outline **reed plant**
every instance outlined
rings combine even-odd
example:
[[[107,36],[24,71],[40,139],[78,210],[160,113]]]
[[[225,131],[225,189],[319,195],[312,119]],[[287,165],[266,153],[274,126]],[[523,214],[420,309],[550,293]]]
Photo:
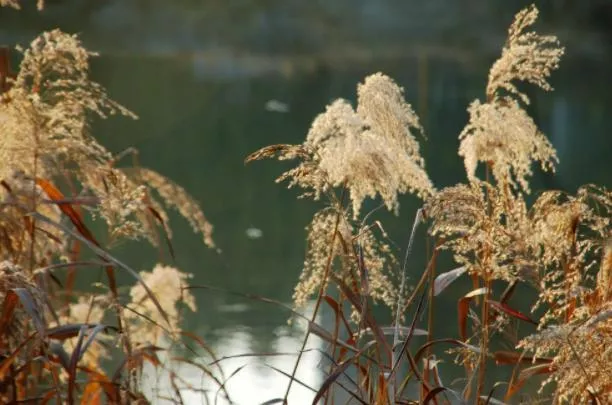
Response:
[[[612,404],[612,192],[598,185],[585,185],[573,193],[550,189],[531,195],[530,182],[534,165],[552,173],[559,162],[554,148],[525,110],[531,101],[522,88],[529,84],[550,92],[549,76],[557,69],[564,50],[555,37],[530,31],[539,14],[533,5],[516,14],[499,59],[491,67],[483,100],[476,100],[468,107],[469,121],[458,137],[458,153],[465,161],[465,182],[439,190],[430,179],[419,149],[425,133],[413,108],[404,100],[403,89],[384,73],[372,74],[357,86],[357,106],[342,98],[333,102],[314,120],[303,144],[267,146],[247,157],[247,162],[268,158],[299,161],[297,165],[277,178],[303,190],[303,197],[325,202],[307,229],[307,250],[303,271],[294,292],[294,314],[298,317],[308,301],[314,299],[315,307],[284,396],[265,403],[285,403],[293,384],[302,384],[295,375],[310,334],[328,342],[326,375],[320,387],[312,387],[315,403],[333,404],[340,393],[357,404],[542,402]],[[159,353],[202,369],[231,403],[218,361],[214,370],[186,358],[171,357],[176,345],[213,355],[202,339],[180,328],[182,310],[197,310],[191,291],[206,286],[188,286],[189,277],[173,265],[174,251],[167,209],[176,209],[213,250],[212,227],[193,198],[182,188],[157,172],[140,166],[134,148],[114,155],[89,133],[92,120],[115,114],[136,118],[133,113],[109,97],[101,85],[89,79],[89,60],[92,56],[74,35],[55,30],[42,33],[22,53],[19,70],[12,75],[7,50],[0,49],[0,401],[4,403],[147,403],[158,398],[181,403],[181,378],[169,369],[173,397],[147,398],[141,392],[144,365],[163,370],[169,367]],[[399,255],[374,212],[364,212],[364,200],[378,199],[382,206],[399,215],[398,195],[409,193],[423,202],[414,216],[408,247]],[[434,304],[453,282],[464,277],[471,278],[472,289],[463,293],[456,306],[457,335],[434,339],[433,324],[438,317],[449,315]],[[160,248],[160,262],[151,270],[138,271],[111,253],[112,247],[127,240],[141,240]],[[431,248],[416,283],[408,281],[407,272],[418,227],[426,227]],[[77,276],[99,269],[106,277],[85,291],[75,289]],[[464,372],[463,378],[446,385],[441,368],[454,361]],[[531,312],[517,310],[518,288],[532,290]],[[332,331],[314,322],[324,306],[335,315]],[[494,381],[489,370],[506,366],[514,369],[509,381]],[[441,269],[438,258],[445,252],[453,257],[455,267]],[[124,287],[118,284],[116,272],[129,274],[134,282]],[[392,321],[384,324],[377,306],[389,309]],[[525,392],[524,386],[533,381],[540,385],[538,392]],[[0,5],[19,6],[18,0],[3,0]],[[447,348],[440,358],[438,347]]]
[[[423,129],[413,108],[404,100],[403,89],[383,73],[372,74],[357,86],[357,106],[340,98],[314,119],[304,142],[298,145],[279,144],[262,148],[247,157],[246,162],[269,158],[299,162],[276,180],[304,190],[302,197],[324,201],[324,208],[315,214],[307,230],[307,252],[303,270],[294,293],[296,312],[310,299],[315,299],[314,311],[284,397],[268,403],[286,403],[309,335],[317,335],[330,345],[325,355],[332,362],[320,387],[314,387],[314,403],[332,404],[340,393],[351,403],[371,404],[446,403],[503,403],[517,400],[520,391],[522,402],[612,404],[612,192],[597,185],[584,185],[575,194],[549,189],[531,196],[530,181],[534,164],[552,173],[558,161],[555,149],[525,110],[530,101],[523,89],[526,83],[550,92],[549,76],[557,69],[564,50],[555,37],[530,31],[539,13],[534,5],[516,13],[500,56],[491,67],[483,100],[476,100],[468,106],[469,121],[458,137],[458,152],[465,162],[465,182],[438,190],[428,176],[420,151]],[[398,195],[410,193],[421,199],[403,261],[396,258],[382,224],[363,211],[363,201],[369,198],[379,199],[384,207],[398,214]],[[471,277],[473,287],[459,298],[456,310],[457,334],[434,340],[431,328],[436,317],[449,316],[433,303],[459,277]],[[417,227],[426,226],[433,248],[415,286],[408,286],[406,271]],[[440,371],[444,361],[461,365],[465,375],[455,384],[443,384]],[[532,313],[517,311],[515,292],[519,286],[533,291]],[[336,315],[332,332],[315,323],[315,318],[324,306]],[[493,381],[489,371],[499,365],[515,368],[510,381]],[[373,309],[378,303],[388,307],[393,316],[393,323],[385,325]],[[444,250],[452,255],[457,268],[440,268],[437,259]],[[524,393],[520,390],[528,381],[541,381],[538,392]],[[446,344],[446,358],[435,357],[432,350]],[[426,335],[426,342],[415,347],[414,336]],[[497,350],[500,340],[511,350]],[[530,329],[516,327],[522,323],[535,325]],[[493,285],[506,287],[499,294]]]
[[[186,310],[196,311],[195,299],[187,287],[189,277],[174,266],[174,252],[167,211],[174,208],[187,220],[206,246],[215,249],[211,226],[196,202],[185,190],[157,172],[140,166],[134,148],[114,155],[89,133],[93,118],[103,119],[115,113],[136,119],[134,114],[108,96],[102,86],[89,79],[89,60],[94,55],[84,48],[77,37],[58,30],[41,33],[26,49],[17,48],[21,55],[19,70],[14,74],[10,71],[9,49],[0,49],[0,403],[143,404],[159,397],[143,395],[142,375],[144,366],[168,373],[175,392],[170,400],[182,403],[180,387],[185,385],[169,363],[179,361],[195,364],[192,360],[173,357],[174,349],[180,346],[195,353],[211,352],[202,339],[180,328],[181,314]],[[110,248],[129,240],[142,240],[160,249],[160,262],[151,270],[138,271],[113,255]],[[76,280],[85,274],[106,275],[89,288],[78,290]],[[228,397],[217,376],[223,372],[196,365],[219,385],[220,396]],[[128,285],[118,283],[117,272],[127,273],[132,280]]]

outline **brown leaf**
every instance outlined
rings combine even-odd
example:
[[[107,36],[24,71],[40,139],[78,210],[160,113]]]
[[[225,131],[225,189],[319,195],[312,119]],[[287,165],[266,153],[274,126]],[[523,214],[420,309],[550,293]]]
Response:
[[[507,392],[505,396],[505,400],[509,399],[521,389],[525,382],[529,380],[532,376],[543,374],[548,374],[554,371],[554,367],[549,364],[542,364],[527,368],[521,371],[517,382],[511,381],[508,387]]]
[[[8,331],[8,326],[12,318],[15,309],[19,301],[17,294],[13,291],[8,291],[5,297],[3,304],[2,311],[2,315],[0,319],[0,337],[5,336]]]
[[[364,314],[366,323],[370,328],[378,344],[379,349],[385,352],[390,359],[391,349],[383,333],[381,328],[378,324],[370,311],[364,311],[361,299],[342,279],[332,273],[330,277],[339,287],[342,292],[347,298],[349,301],[360,314]]]
[[[312,402],[313,405],[317,405],[319,401],[327,392],[331,386],[338,378],[341,375],[345,372],[349,365],[355,362],[357,363],[360,355],[365,351],[371,347],[371,345],[366,345],[365,347],[346,360],[338,364],[334,371],[327,377],[317,392]]]
[[[487,293],[487,288],[484,287],[473,290],[462,297],[459,301],[457,306],[459,327],[459,333],[462,340],[465,341],[467,340],[467,335],[466,331],[467,327],[467,322],[469,310],[469,304],[471,300],[478,296],[483,295]]]
[[[329,306],[333,309],[337,319],[341,319],[348,333],[351,335],[353,334],[352,330],[345,316],[339,303],[334,299],[328,295],[324,295],[323,298]]]
[[[93,235],[85,225],[81,216],[72,206],[70,203],[65,202],[65,197],[54,185],[45,179],[37,178],[35,183],[42,188],[50,200],[57,202],[57,205],[60,209],[71,221],[79,233],[89,241],[93,243],[97,246],[100,246],[93,236]]]
[[[488,300],[489,305],[490,305],[497,310],[505,313],[513,317],[527,322],[537,326],[539,324],[534,321],[526,315],[518,311],[513,309],[506,304],[491,300]]]
[[[494,353],[495,363],[501,365],[516,364],[521,363],[532,364],[536,363],[541,364],[550,364],[553,360],[549,358],[543,358],[530,356],[526,356],[521,353],[517,352],[505,351],[498,351]]]
[[[147,206],[147,207],[149,211],[152,215],[160,224],[163,230],[164,237],[170,254],[172,259],[175,260],[175,253],[174,248],[172,244],[167,230],[167,226],[158,211],[156,210],[151,206]]]
[[[95,370],[85,367],[79,366],[78,369],[83,372],[84,372],[89,376],[90,380],[87,384],[97,384],[104,392],[110,404],[114,404],[119,403],[118,386],[111,381],[106,375],[99,372]]]
[[[4,93],[10,89],[10,84],[7,79],[10,78],[14,78],[10,71],[10,51],[8,47],[2,46],[0,49],[0,94]]]
[[[449,390],[445,387],[438,386],[429,391],[423,402],[424,405],[428,405],[430,401],[434,399],[436,395],[444,391],[445,391]]]

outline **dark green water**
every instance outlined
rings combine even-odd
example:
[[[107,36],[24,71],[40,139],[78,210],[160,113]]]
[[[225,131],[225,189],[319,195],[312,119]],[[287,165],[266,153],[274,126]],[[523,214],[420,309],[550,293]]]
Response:
[[[26,44],[39,30],[57,26],[82,34],[85,44],[103,52],[93,63],[92,74],[115,98],[141,116],[137,121],[116,118],[94,124],[93,133],[115,153],[134,145],[140,152],[140,163],[161,172],[183,186],[201,202],[205,213],[215,227],[214,237],[223,253],[208,251],[177,216],[173,224],[178,267],[194,275],[193,282],[289,301],[303,263],[305,227],[319,205],[296,198],[297,193],[272,182],[288,165],[263,161],[245,167],[243,160],[248,153],[271,143],[301,143],[313,118],[336,96],[354,100],[356,84],[368,74],[382,70],[406,88],[406,97],[419,114],[429,139],[422,147],[430,176],[438,188],[464,180],[463,163],[457,155],[457,136],[467,121],[466,107],[474,98],[482,97],[490,64],[494,61],[515,7],[486,7],[477,14],[441,6],[436,12],[389,1],[369,7],[363,2],[353,8],[344,1],[309,7],[298,1],[238,2],[226,7],[220,2],[179,2],[169,6],[155,3],[158,9],[137,0],[93,6],[58,1],[50,3],[46,13],[0,11],[0,42]],[[612,186],[612,136],[609,34],[585,21],[587,12],[566,13],[551,7],[543,14],[546,30],[567,39],[569,54],[553,77],[554,93],[532,92],[531,114],[558,150],[560,161],[556,177],[536,174],[532,189],[557,188],[573,191],[583,182]],[[279,308],[225,294],[196,290],[198,312],[187,316],[185,328],[205,337],[221,355],[251,352],[296,351],[300,333],[287,327],[288,314]],[[263,365],[264,360],[248,358],[224,362],[227,374],[243,364],[248,364],[230,383],[240,403],[258,403],[283,393],[286,379]],[[455,307],[458,298],[470,285],[460,282],[436,303],[436,336],[457,336]],[[377,216],[398,246],[405,247],[418,201],[404,196],[399,218],[383,212]],[[126,244],[116,252],[134,268],[150,269],[157,260],[157,252],[147,247]],[[425,265],[423,228],[409,268],[410,278],[417,281]],[[301,372],[306,382],[317,385],[316,359],[312,357]],[[292,357],[267,358],[267,362],[285,370],[292,364]],[[289,108],[285,113],[265,109],[270,100],[279,100]],[[199,374],[186,368],[180,372],[197,386]],[[297,392],[291,403],[308,403],[308,392]],[[452,269],[452,262],[442,260],[438,272]],[[261,237],[251,238],[246,230],[261,230]],[[323,312],[322,322],[331,323],[331,314]],[[516,302],[517,307],[529,308],[529,302]],[[425,12],[425,22],[414,13]],[[497,375],[506,376],[508,371],[496,370]]]

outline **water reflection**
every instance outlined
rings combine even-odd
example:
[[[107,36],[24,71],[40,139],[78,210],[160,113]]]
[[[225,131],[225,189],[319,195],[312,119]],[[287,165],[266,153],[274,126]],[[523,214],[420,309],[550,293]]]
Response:
[[[306,330],[306,321],[294,321],[291,326],[279,326],[271,335],[270,352],[262,353],[255,349],[257,345],[256,339],[248,328],[244,327],[229,328],[215,331],[219,337],[212,346],[213,351],[220,354],[219,362],[213,366],[209,357],[193,360],[199,364],[208,367],[220,381],[226,381],[225,387],[234,404],[244,405],[260,404],[275,398],[283,398],[289,381],[284,373],[291,374]],[[177,386],[184,404],[198,404],[215,403],[221,405],[230,403],[219,389],[218,385],[197,366],[181,362],[172,361],[172,356],[162,355],[160,360],[166,365],[166,371],[159,371],[147,363],[144,368],[144,393],[155,404],[175,404]],[[320,387],[322,376],[320,366],[321,358],[320,351],[325,349],[323,341],[314,336],[310,336],[295,377],[304,385],[293,383],[288,400],[291,405],[311,404],[315,394],[313,390],[306,387]],[[172,373],[176,373],[175,387],[171,380]],[[312,303],[307,309],[307,315],[312,313]],[[317,322],[321,320],[318,315]]]

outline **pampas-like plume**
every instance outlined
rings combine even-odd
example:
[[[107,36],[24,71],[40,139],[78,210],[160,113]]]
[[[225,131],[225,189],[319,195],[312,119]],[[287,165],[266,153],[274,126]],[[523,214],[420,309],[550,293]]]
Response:
[[[14,200],[24,187],[14,180],[14,173],[20,173],[32,183],[33,179],[64,179],[67,173],[73,175],[82,187],[79,194],[90,198],[93,213],[104,219],[109,229],[112,240],[122,237],[133,238],[146,238],[156,245],[159,239],[154,225],[160,223],[166,233],[171,235],[166,213],[154,197],[156,193],[170,206],[174,206],[190,223],[195,231],[202,233],[205,244],[213,248],[212,228],[197,204],[184,189],[151,170],[114,167],[115,161],[111,153],[88,133],[88,119],[92,114],[104,118],[113,114],[122,114],[136,119],[134,114],[108,97],[102,86],[88,79],[90,57],[95,55],[85,50],[76,36],[54,30],[41,34],[24,52],[19,72],[0,102],[0,131],[3,135],[0,139],[0,177],[10,189]],[[33,206],[41,205],[37,201]]]
[[[501,56],[491,68],[486,91],[487,99],[485,104],[475,100],[469,107],[470,121],[459,137],[461,141],[459,155],[464,157],[466,170],[469,179],[474,180],[478,162],[484,162],[490,167],[497,182],[520,186],[525,191],[530,191],[527,179],[531,174],[531,166],[533,162],[540,162],[542,169],[552,171],[557,160],[555,150],[543,134],[538,131],[534,122],[520,106],[519,101],[528,104],[529,100],[525,94],[519,91],[514,82],[525,81],[536,85],[545,90],[553,90],[547,80],[553,70],[557,69],[564,50],[559,44],[556,37],[539,35],[534,32],[523,32],[537,20],[538,12],[534,5],[517,14],[509,30],[509,35]]]
[[[358,87],[358,106],[356,112],[347,100],[339,99],[328,105],[325,112],[316,117],[303,145],[298,146],[272,147],[263,148],[248,157],[246,162],[279,154],[281,159],[298,158],[302,160],[299,166],[283,174],[280,179],[289,179],[291,186],[296,185],[309,191],[316,200],[325,192],[332,188],[345,186],[350,194],[354,218],[358,218],[363,201],[367,198],[381,197],[388,209],[397,212],[399,205],[397,198],[400,193],[412,192],[425,199],[435,191],[424,169],[424,162],[419,152],[419,145],[413,135],[414,131],[420,132],[421,128],[417,116],[403,98],[403,90],[387,76],[378,73],[368,77]]]
[[[196,311],[195,299],[189,289],[184,289],[190,276],[174,267],[157,264],[152,271],[142,271],[140,274],[144,282],[152,291],[166,312],[170,323],[168,332],[174,335],[180,333],[180,324],[181,318],[177,305],[181,302],[187,306],[191,311]],[[167,325],[164,319],[141,284],[136,284],[130,290],[131,302],[130,306],[133,311],[125,313],[130,332],[130,337],[137,345],[158,344],[158,339],[164,334],[159,325]]]
[[[332,265],[337,275],[349,284],[362,271],[366,271],[369,288],[369,295],[374,299],[380,301],[392,309],[396,302],[398,292],[391,271],[397,264],[389,246],[376,236],[373,229],[356,229],[347,218],[341,217],[335,243],[329,244],[330,229],[334,228],[336,213],[329,208],[316,213],[308,229],[308,243],[304,267],[294,291],[294,306],[302,310],[310,297],[328,282],[324,279],[328,257],[332,255]],[[364,270],[354,264],[358,262],[359,249],[363,251]],[[330,251],[333,244],[334,250]]]

